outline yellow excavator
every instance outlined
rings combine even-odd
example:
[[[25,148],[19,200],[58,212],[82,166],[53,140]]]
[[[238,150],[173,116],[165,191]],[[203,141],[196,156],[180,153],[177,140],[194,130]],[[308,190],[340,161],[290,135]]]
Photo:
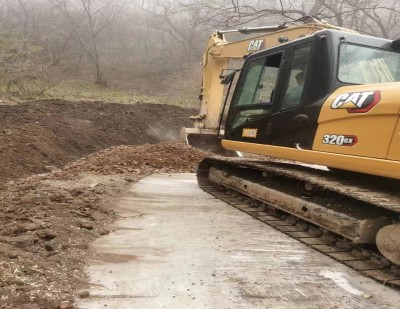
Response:
[[[211,156],[200,163],[198,170],[199,183],[204,187],[216,187],[230,192],[244,199],[251,199],[268,208],[276,211],[288,221],[324,235],[334,235],[334,243],[341,244],[350,250],[358,250],[380,257],[386,271],[393,270],[389,277],[393,282],[400,279],[392,273],[398,273],[400,259],[400,40],[391,40],[368,36],[309,17],[282,25],[213,32],[209,39],[203,58],[203,79],[200,97],[201,106],[199,115],[193,116],[194,128],[183,128],[181,135],[190,145],[227,154],[250,153],[265,156],[265,160],[245,157]],[[229,60],[245,58],[242,69],[229,69]],[[225,35],[231,32],[247,35],[244,39],[228,42]]]

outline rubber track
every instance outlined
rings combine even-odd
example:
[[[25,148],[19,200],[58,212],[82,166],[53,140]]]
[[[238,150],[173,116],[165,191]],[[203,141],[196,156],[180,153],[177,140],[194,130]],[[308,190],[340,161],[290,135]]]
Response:
[[[227,194],[218,188],[213,186],[204,178],[198,175],[199,179],[199,184],[202,189],[212,195],[221,200],[246,213],[285,234],[328,256],[341,263],[348,266],[356,271],[381,283],[395,288],[400,290],[400,273],[392,272],[388,267],[376,262],[373,258],[377,253],[371,252],[371,258],[358,255],[353,255],[350,250],[341,248],[334,245],[320,236],[316,236],[290,223],[264,211],[250,206],[242,201],[238,198]],[[302,178],[304,180],[304,172]],[[259,163],[254,164],[259,166]]]

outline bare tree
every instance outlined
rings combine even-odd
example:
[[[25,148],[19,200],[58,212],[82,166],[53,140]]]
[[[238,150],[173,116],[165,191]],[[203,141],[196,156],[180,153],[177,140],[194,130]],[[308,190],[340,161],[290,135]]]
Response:
[[[59,9],[72,25],[81,46],[94,64],[96,72],[95,84],[106,84],[105,80],[104,80],[102,67],[100,59],[100,52],[98,47],[100,34],[108,27],[110,27],[118,13],[129,3],[116,0],[80,0],[74,3],[72,1],[64,0],[53,0]],[[89,40],[85,37],[85,32],[89,32]],[[79,9],[75,8],[77,4],[80,4]]]
[[[150,7],[147,3],[147,9],[144,5],[140,8],[147,14],[143,24],[146,28],[152,28],[163,33],[176,42],[183,53],[184,61],[193,61],[199,54],[203,42],[199,42],[199,37],[203,37],[204,30],[210,27],[209,26],[201,16],[201,10],[205,10],[200,6],[192,5],[193,0],[188,3],[184,3],[167,0],[156,0],[153,7]],[[154,23],[155,19],[159,22]]]
[[[276,24],[298,19],[305,16],[314,16],[333,24],[353,29],[365,34],[389,38],[400,37],[400,28],[396,26],[400,20],[400,0],[217,0],[0,0],[0,90],[5,89],[31,88],[36,93],[44,92],[51,84],[86,80],[95,75],[94,81],[98,84],[104,84],[106,80],[113,86],[143,89],[170,88],[172,77],[177,87],[179,82],[195,84],[204,45],[211,30]],[[159,82],[160,87],[154,87],[155,80]]]
[[[398,0],[392,1],[385,1],[361,0],[357,1],[343,0],[335,3],[333,0],[320,0],[321,4],[321,8],[318,13],[321,17],[332,21],[337,24],[351,28],[365,34],[373,35],[388,38],[392,38],[398,36],[399,32],[397,29],[396,24],[400,16],[400,4]]]
[[[387,0],[330,0],[296,1],[289,0],[267,1],[269,2],[237,0],[238,1],[230,1],[230,4],[221,5],[219,9],[224,12],[226,24],[240,25],[259,22],[273,19],[273,17],[283,17],[287,20],[294,20],[306,16],[314,16],[332,23],[339,26],[346,27],[356,30],[362,33],[389,38],[399,36],[400,30],[397,30],[396,24],[400,17],[400,0],[391,1]],[[221,1],[225,3],[229,1]]]

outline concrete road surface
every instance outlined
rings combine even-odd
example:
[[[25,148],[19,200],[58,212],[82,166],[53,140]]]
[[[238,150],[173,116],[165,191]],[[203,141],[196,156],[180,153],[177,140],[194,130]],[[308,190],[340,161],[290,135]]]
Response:
[[[260,308],[400,308],[400,292],[388,288],[367,278],[279,232],[200,190],[193,174],[153,175],[142,180],[133,186],[129,194],[121,200],[116,210],[121,218],[115,224],[115,232],[97,240],[92,247],[99,253],[99,260],[89,262],[86,270],[91,279],[90,297],[78,301],[79,308],[111,308],[115,309],[146,308],[213,308],[217,309]]]

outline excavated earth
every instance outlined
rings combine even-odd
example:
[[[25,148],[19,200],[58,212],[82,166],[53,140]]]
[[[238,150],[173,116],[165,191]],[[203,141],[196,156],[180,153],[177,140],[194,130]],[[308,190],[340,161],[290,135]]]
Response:
[[[89,244],[98,237],[109,233],[108,225],[116,218],[112,207],[116,200],[132,183],[154,172],[193,172],[197,164],[207,154],[177,141],[180,128],[187,123],[186,118],[196,111],[166,105],[146,104],[127,105],[95,102],[82,102],[48,101],[28,103],[16,106],[0,106],[0,308],[73,308],[74,299],[89,295],[76,292],[85,287],[87,281],[83,272],[84,260],[97,258],[89,249]]]
[[[50,100],[26,103],[14,106],[6,105],[0,105],[0,182],[11,177],[19,177],[48,171],[89,154],[116,145],[135,145],[147,143],[155,143],[165,141],[178,140],[180,127],[192,125],[188,117],[197,113],[195,109],[187,109],[169,105],[157,104],[136,104],[132,105],[97,102],[69,102],[61,100]]]

